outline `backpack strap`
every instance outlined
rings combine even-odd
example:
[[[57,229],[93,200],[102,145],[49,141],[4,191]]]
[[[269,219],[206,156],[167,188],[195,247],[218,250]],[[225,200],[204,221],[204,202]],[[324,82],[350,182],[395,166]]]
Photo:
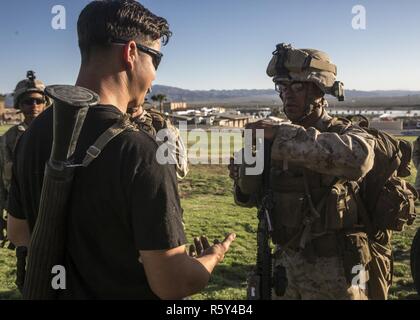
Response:
[[[364,202],[360,195],[359,191],[358,190],[356,191],[352,188],[350,188],[353,195],[354,195],[357,205],[358,212],[363,223],[366,229],[366,232],[369,238],[373,238],[375,235],[374,229],[372,224],[371,219],[368,213]]]
[[[116,123],[109,128],[96,140],[94,144],[90,146],[87,150],[81,166],[88,167],[91,162],[97,158],[108,143],[116,137],[123,132],[127,130],[136,130],[134,126],[131,122],[128,114],[124,114]]]
[[[329,123],[329,125],[327,129],[327,132],[331,132],[339,134],[341,134],[352,125],[351,121],[345,118],[332,117]]]

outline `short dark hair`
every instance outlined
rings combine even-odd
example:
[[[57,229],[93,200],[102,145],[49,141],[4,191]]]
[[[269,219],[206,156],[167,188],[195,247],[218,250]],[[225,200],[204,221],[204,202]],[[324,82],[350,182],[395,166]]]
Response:
[[[136,39],[141,35],[152,41],[162,39],[163,46],[167,43],[172,34],[169,28],[168,22],[163,18],[155,15],[135,0],[95,0],[88,4],[82,11],[79,17],[77,26],[78,32],[79,46],[83,61],[88,59],[92,47],[108,46],[113,40],[122,39],[127,41]]]

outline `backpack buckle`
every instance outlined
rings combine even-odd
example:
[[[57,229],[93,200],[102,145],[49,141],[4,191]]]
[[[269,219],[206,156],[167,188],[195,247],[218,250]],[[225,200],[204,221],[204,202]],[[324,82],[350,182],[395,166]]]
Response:
[[[101,151],[101,149],[97,148],[97,147],[93,145],[91,146],[90,146],[86,152],[89,156],[95,159],[100,155]]]

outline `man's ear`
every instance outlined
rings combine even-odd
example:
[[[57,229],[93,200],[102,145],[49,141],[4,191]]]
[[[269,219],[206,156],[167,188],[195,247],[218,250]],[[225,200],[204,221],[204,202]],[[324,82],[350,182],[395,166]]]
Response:
[[[134,64],[136,60],[137,59],[138,59],[137,49],[136,45],[134,41],[131,41],[125,45],[123,49],[123,55],[124,63],[128,69],[133,70],[134,68]]]

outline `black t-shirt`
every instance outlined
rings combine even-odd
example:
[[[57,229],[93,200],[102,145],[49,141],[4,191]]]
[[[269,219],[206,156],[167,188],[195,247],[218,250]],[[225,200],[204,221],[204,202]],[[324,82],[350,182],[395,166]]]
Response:
[[[163,250],[180,246],[186,242],[182,221],[182,211],[177,190],[176,172],[173,166],[158,164],[156,157],[157,143],[150,135],[143,131],[125,131],[108,143],[99,156],[86,168],[77,168],[73,184],[68,215],[66,265],[67,289],[62,292],[62,298],[125,299],[157,299],[148,285],[143,266],[138,260],[140,250]],[[51,108],[41,114],[32,124],[20,141],[17,147],[9,203],[9,213],[17,218],[27,219],[31,230],[34,226],[39,204],[45,164],[51,153],[53,109]],[[116,108],[107,104],[90,108],[83,126],[74,156],[76,163],[81,163],[88,149],[104,131],[114,124],[122,113]]]

